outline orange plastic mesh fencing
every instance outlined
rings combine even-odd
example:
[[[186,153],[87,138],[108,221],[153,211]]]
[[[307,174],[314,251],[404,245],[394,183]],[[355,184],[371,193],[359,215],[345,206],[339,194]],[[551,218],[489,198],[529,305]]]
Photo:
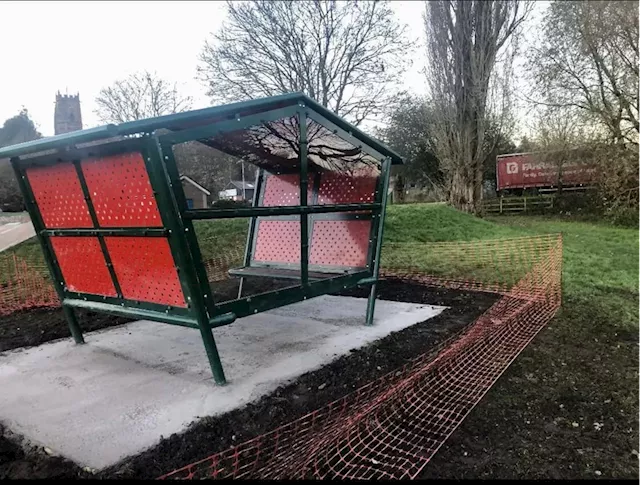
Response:
[[[233,246],[225,248],[224,252],[217,253],[215,256],[204,259],[203,264],[210,282],[219,281],[229,279],[229,269],[236,267],[241,266],[244,258],[244,250],[238,246]],[[216,242],[214,247],[223,247]]]
[[[265,434],[160,477],[164,479],[235,478],[356,478],[365,479],[388,478],[415,478],[451,434],[518,355],[554,315],[561,301],[562,240],[560,234],[503,240],[426,244],[396,244],[384,246],[383,271],[386,278],[409,280],[421,284],[499,293],[503,297],[462,332],[403,367],[314,412]]]
[[[549,246],[557,235],[545,235],[537,237],[525,237],[478,241],[464,241],[429,243],[393,243],[384,245],[381,273],[384,277],[392,277],[420,282],[432,286],[440,286],[453,289],[490,292],[501,294],[512,293],[518,289],[514,286],[526,277],[535,278],[545,274],[534,270],[534,266],[545,259]],[[547,284],[541,280],[531,284],[522,290],[528,293],[540,291]]]
[[[47,278],[48,272],[43,262],[40,266],[34,263],[28,265],[25,260],[18,258],[15,254],[11,257],[0,260],[0,315],[5,315],[17,311],[40,307],[55,307],[60,305],[59,300],[51,281]]]

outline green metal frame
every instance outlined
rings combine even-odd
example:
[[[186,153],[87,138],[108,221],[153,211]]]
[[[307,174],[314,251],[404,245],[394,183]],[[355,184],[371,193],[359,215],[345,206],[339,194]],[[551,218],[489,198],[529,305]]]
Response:
[[[252,217],[250,221],[248,231],[245,248],[244,266],[248,266],[250,263],[253,246],[254,236],[257,224],[257,217]],[[256,208],[260,199],[260,194],[263,189],[262,184],[264,177],[264,169],[260,168],[256,176],[256,180],[254,184],[254,192],[252,200],[252,208]],[[245,278],[241,277],[239,283],[237,300],[241,298]]]
[[[22,193],[72,334],[77,343],[85,342],[73,308],[80,308],[134,318],[141,318],[198,329],[201,334],[215,381],[223,385],[226,380],[211,328],[232,323],[235,319],[349,287],[371,285],[365,323],[372,324],[391,164],[402,163],[401,158],[386,146],[371,138],[300,92],[281,96],[103,127],[66,134],[0,149],[0,158],[9,156]],[[260,207],[260,193],[265,173],[262,168],[257,178],[252,207],[239,209],[188,209],[172,146],[189,141],[200,141],[267,122],[294,116],[299,120],[299,151],[300,201],[298,206]],[[192,220],[251,217],[244,260],[246,266],[250,264],[258,217],[299,217],[301,244],[298,285],[241,298],[242,278],[237,300],[214,302]],[[85,158],[133,152],[142,154],[164,227],[100,227],[80,164]],[[318,123],[381,162],[381,170],[373,203],[361,204],[307,205],[308,181],[308,160],[307,119]],[[187,306],[180,308],[124,298],[104,240],[105,236],[167,237]],[[351,219],[353,211],[368,211],[363,217],[372,219],[369,249],[366,267],[322,279],[309,278],[309,219],[337,213]],[[95,228],[46,229],[25,172],[27,167],[73,162]],[[113,297],[73,292],[68,289],[50,243],[50,237],[61,236],[97,236],[117,294]],[[153,133],[161,127],[173,131],[165,134]]]

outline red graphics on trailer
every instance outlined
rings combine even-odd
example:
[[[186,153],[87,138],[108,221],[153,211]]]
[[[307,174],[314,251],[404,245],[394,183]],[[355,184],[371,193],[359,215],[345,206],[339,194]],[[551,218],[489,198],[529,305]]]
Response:
[[[544,160],[543,154],[535,153],[518,153],[512,154],[499,155],[496,159],[497,190],[539,187],[555,187],[559,185],[559,164]],[[586,185],[591,183],[596,175],[597,169],[595,165],[578,161],[571,161],[562,164],[562,185],[567,186]]]

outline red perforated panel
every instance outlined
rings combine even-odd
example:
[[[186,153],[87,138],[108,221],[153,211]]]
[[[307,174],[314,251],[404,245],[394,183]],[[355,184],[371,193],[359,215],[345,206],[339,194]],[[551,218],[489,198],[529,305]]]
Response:
[[[280,220],[274,221],[262,220],[258,223],[256,244],[254,254],[254,260],[262,262],[285,263],[299,263],[300,259],[300,223],[298,220],[292,221],[284,221]]]
[[[367,263],[371,220],[310,220],[311,237],[309,263],[315,265],[338,267],[365,267]],[[253,261],[273,263],[300,263],[300,221],[296,218],[292,220],[260,220],[257,227]],[[369,203],[374,202],[377,177],[354,177],[336,173],[326,172],[321,175],[318,196],[318,204]],[[299,197],[298,175],[267,176],[262,206],[298,205]],[[311,203],[311,183],[310,179],[309,203]]]
[[[46,228],[77,228],[92,227],[92,222],[76,171],[72,163],[68,162],[47,166],[26,168],[26,174]]]
[[[285,175],[270,175],[266,177],[264,194],[262,204],[264,206],[286,206],[299,205],[300,197],[299,190],[299,175],[295,174],[289,174]],[[308,204],[312,204],[313,178],[310,174],[308,186]]]
[[[369,239],[371,224],[371,220],[338,220],[336,221],[314,221],[311,247],[309,259],[309,264],[320,265],[356,267],[366,267]]]
[[[141,153],[128,153],[99,158],[84,160],[81,165],[96,213],[100,225],[104,227],[156,227],[163,226],[143,159]]]
[[[55,236],[50,238],[52,247],[62,272],[66,286],[70,291],[108,296],[117,296],[112,280],[97,237],[77,237]]]
[[[153,237],[128,237],[104,237],[112,263],[124,297],[130,299],[180,307],[187,307],[168,242],[165,238]]]
[[[368,203],[374,202],[375,191],[377,179],[376,177],[352,177],[339,173],[327,172],[322,174],[318,194],[318,204]]]

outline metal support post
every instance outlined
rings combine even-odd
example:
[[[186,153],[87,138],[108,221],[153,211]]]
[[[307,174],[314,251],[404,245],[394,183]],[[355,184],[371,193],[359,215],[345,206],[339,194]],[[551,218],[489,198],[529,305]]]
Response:
[[[381,203],[381,207],[378,212],[373,216],[378,218],[377,236],[374,251],[374,255],[372,276],[376,281],[371,285],[370,294],[368,299],[366,317],[366,325],[372,325],[373,321],[377,291],[377,282],[379,275],[380,261],[383,238],[384,223],[387,203],[391,161],[387,157],[382,163],[380,178],[380,183],[382,191],[380,197]]]
[[[75,313],[74,309],[66,305],[63,305],[63,312],[67,321],[69,328],[73,338],[76,344],[83,344],[85,343],[82,332],[78,323]]]
[[[208,282],[201,282],[198,277],[186,233],[193,234],[193,226],[189,220],[187,226],[183,225],[175,194],[181,187],[172,186],[177,179],[177,170],[175,166],[175,161],[170,151],[160,146],[155,139],[149,137],[146,152],[146,164],[150,179],[164,223],[170,232],[169,240],[181,280],[183,281],[188,303],[196,319],[203,341],[215,382],[220,385],[226,384],[226,380],[209,320],[208,307],[205,297],[209,295]]]
[[[198,325],[210,365],[215,382],[219,385],[223,385],[226,384],[226,380],[222,365],[215,341],[206,311],[204,305],[199,305],[199,308],[196,309]]]
[[[299,146],[300,176],[300,207],[306,207],[308,199],[308,167],[307,152],[308,148],[307,131],[307,117],[305,112],[301,109],[298,114],[300,139]],[[308,252],[309,246],[308,219],[308,215],[306,212],[300,215],[301,255],[300,260],[301,280],[302,287],[309,287],[308,268]]]
[[[243,264],[246,268],[250,265],[252,253],[252,245],[257,223],[257,216],[253,216],[250,220],[248,230]],[[264,176],[264,170],[262,168],[256,171],[256,176],[254,184],[254,192],[252,200],[252,208],[258,207],[261,187]],[[242,293],[244,282],[244,277],[240,278],[238,293],[238,299],[242,298]]]

